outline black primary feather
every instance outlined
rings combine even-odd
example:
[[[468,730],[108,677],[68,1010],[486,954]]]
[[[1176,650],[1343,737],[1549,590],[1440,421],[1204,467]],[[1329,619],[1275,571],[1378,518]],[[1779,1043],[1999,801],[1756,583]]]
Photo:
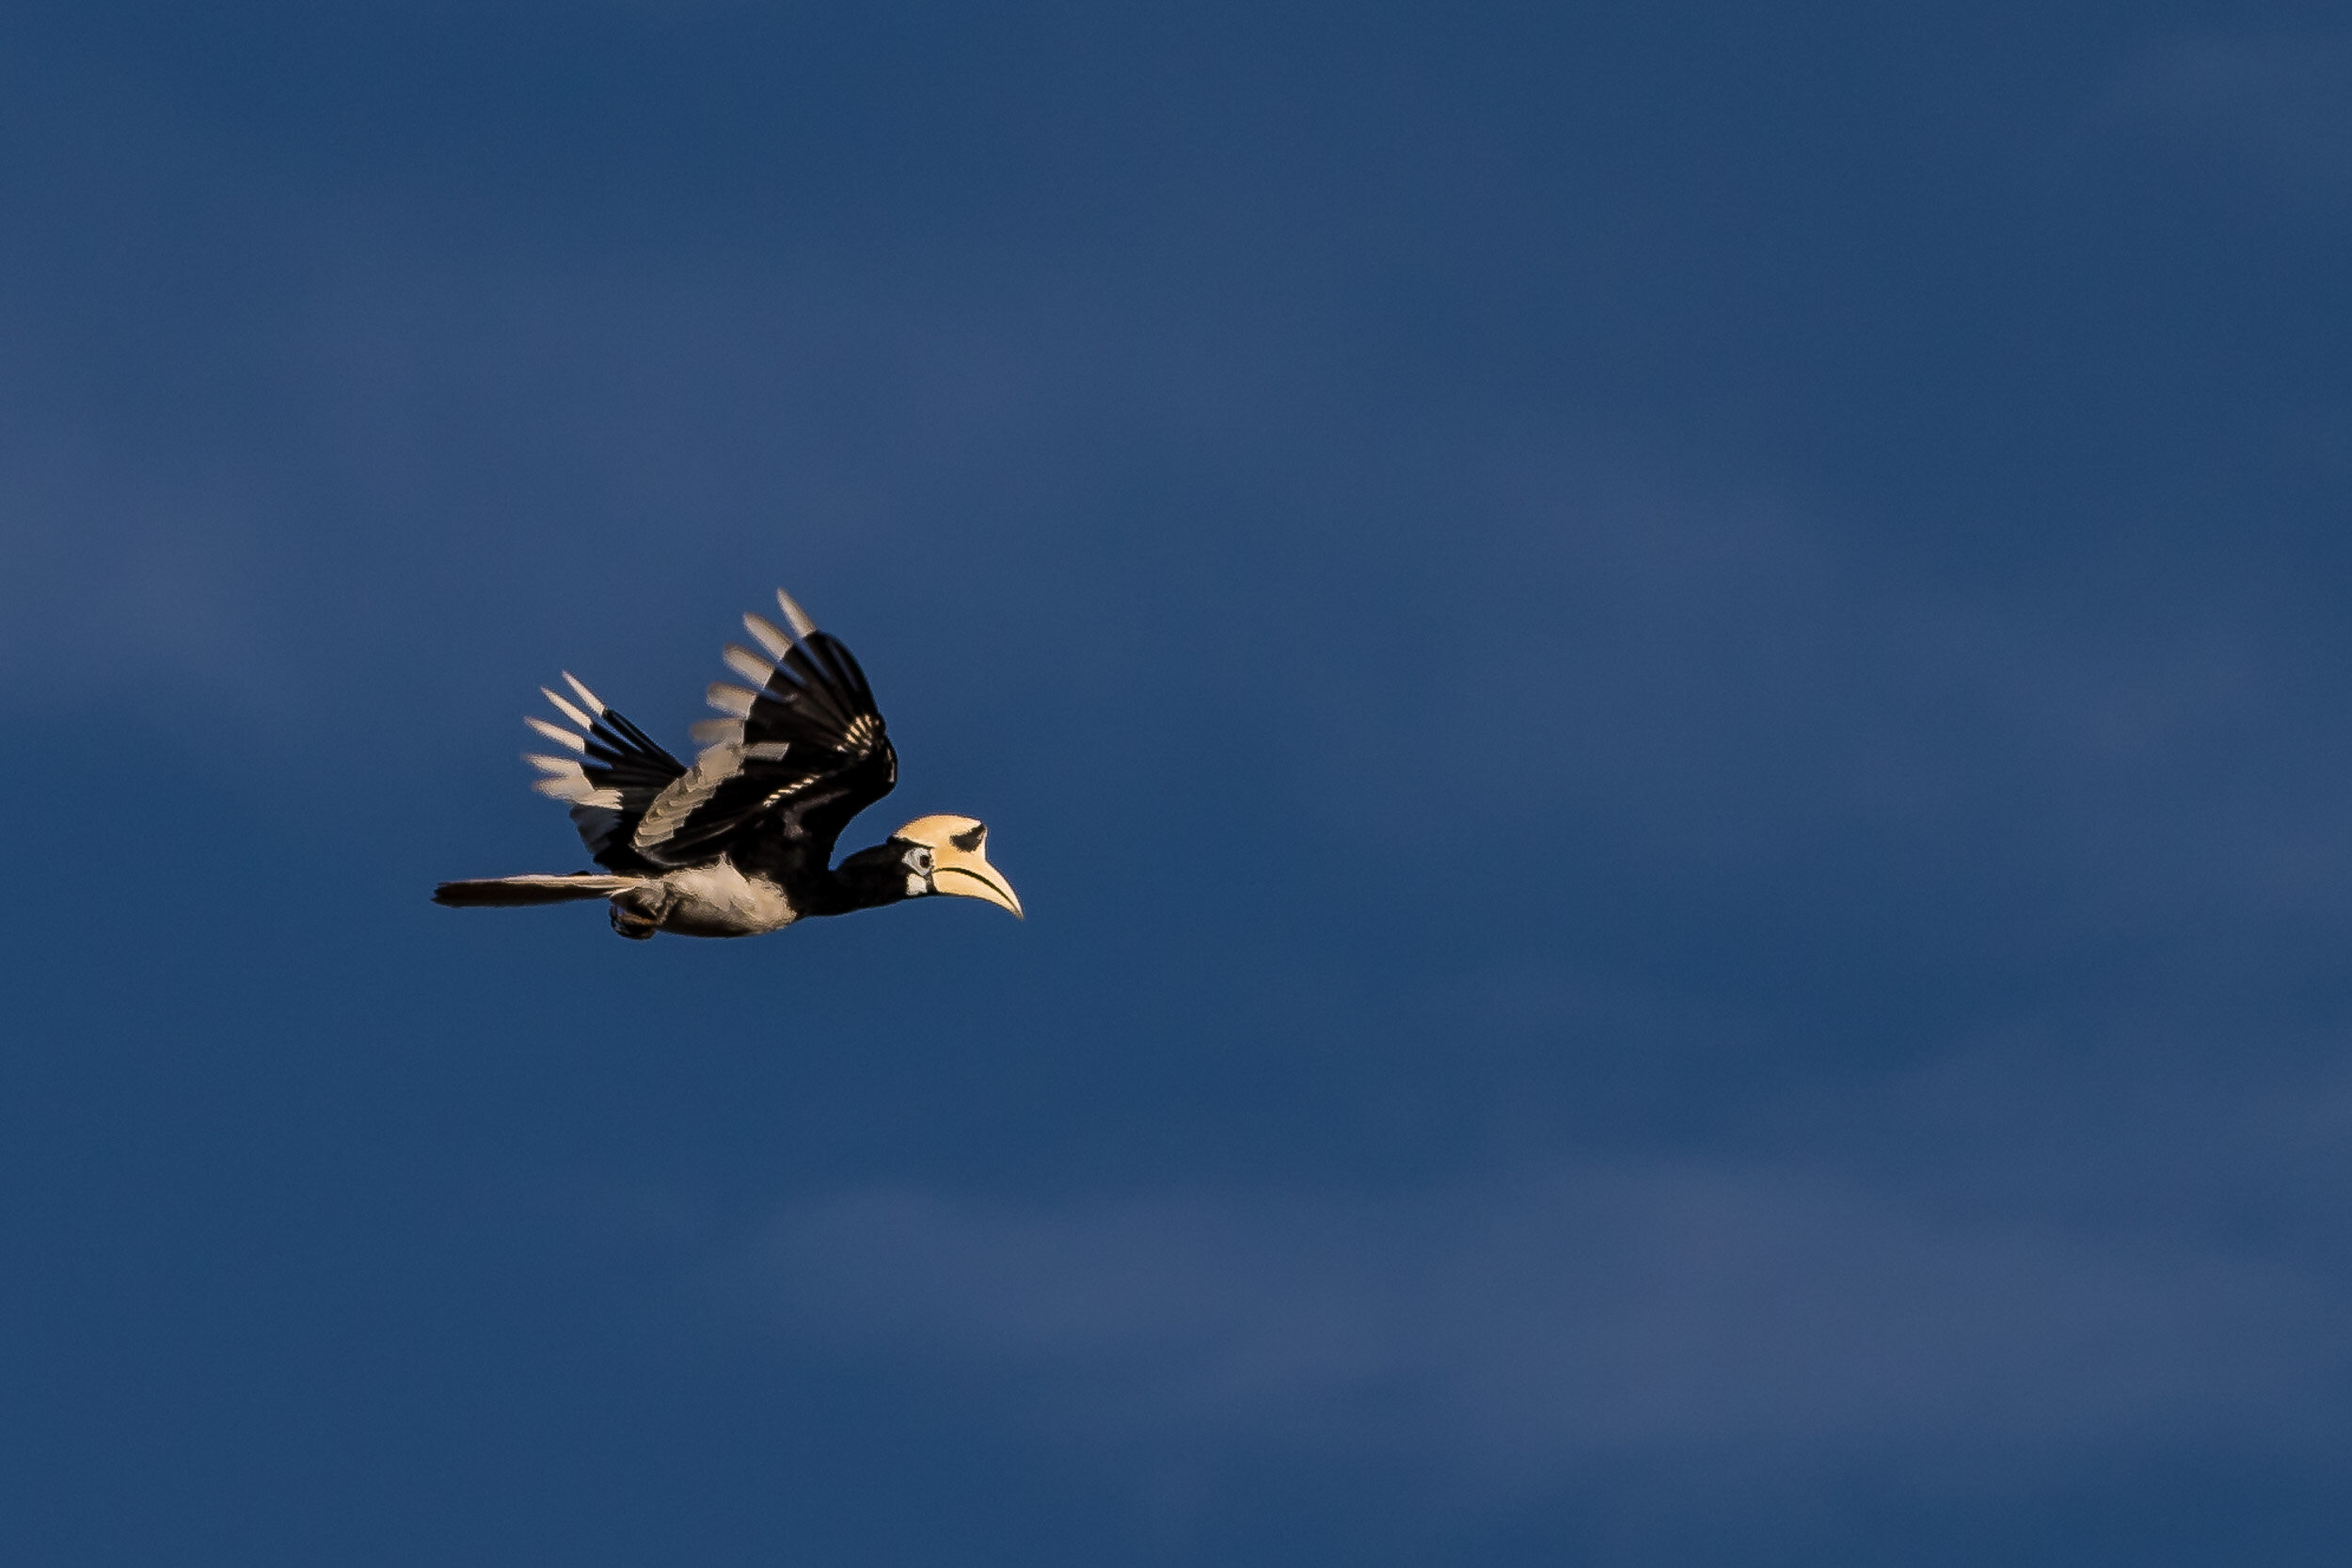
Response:
[[[617,792],[618,807],[586,803],[574,804],[568,813],[595,862],[610,870],[627,873],[656,872],[661,868],[631,847],[631,836],[646,810],[668,785],[686,771],[685,766],[618,711],[605,706],[589,731],[581,768],[594,788]]]
[[[767,872],[789,886],[826,874],[838,835],[857,814],[887,794],[896,784],[897,759],[866,677],[849,648],[828,634],[812,628],[787,645],[741,720],[742,756],[733,775],[723,780],[660,842],[636,847],[648,861],[665,866],[691,865],[725,853],[739,868]],[[772,649],[787,641],[775,627],[747,617],[760,641]]]

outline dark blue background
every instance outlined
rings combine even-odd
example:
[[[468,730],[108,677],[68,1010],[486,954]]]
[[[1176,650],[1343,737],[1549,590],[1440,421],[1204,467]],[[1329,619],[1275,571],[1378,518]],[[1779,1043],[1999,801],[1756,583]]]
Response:
[[[2283,6],[1189,5],[79,4],[0,13],[0,685],[13,884],[0,910],[0,1526],[9,1560],[44,1563],[2321,1563],[2350,1530],[2352,717],[2351,38],[2331,8]],[[735,617],[782,581],[862,655],[899,740],[902,785],[850,841],[933,810],[979,815],[1032,919],[946,899],[737,943],[615,942],[595,909],[453,915],[424,901],[437,879],[576,866],[580,849],[516,758],[535,686],[565,667],[677,746]]]

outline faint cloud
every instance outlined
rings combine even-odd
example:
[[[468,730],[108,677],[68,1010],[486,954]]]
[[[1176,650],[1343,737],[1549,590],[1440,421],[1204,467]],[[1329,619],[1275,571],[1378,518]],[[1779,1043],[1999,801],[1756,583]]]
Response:
[[[2026,1217],[1967,1218],[1858,1183],[1765,1162],[1588,1163],[1389,1198],[1232,1193],[1031,1207],[972,1201],[911,1188],[860,1192],[790,1209],[757,1243],[759,1267],[797,1331],[958,1373],[1015,1378],[1051,1421],[1151,1437],[1413,1458],[1434,1470],[1543,1485],[1581,1460],[1706,1449],[1730,1471],[1802,1470],[1907,1455],[1995,1472],[2055,1451],[2215,1443],[2264,1449],[2321,1425],[2346,1362],[2345,1294],[2288,1264],[2202,1242],[2094,1232]]]
[[[2279,195],[2335,203],[2352,195],[2352,41],[2340,39],[2226,40],[2208,38],[2170,42],[2149,50],[2128,70],[2111,98],[2110,107],[2122,118],[2152,126],[2186,157],[2255,173]]]
[[[257,623],[257,569],[247,510],[232,490],[164,473],[129,453],[106,457],[68,440],[18,438],[23,433],[0,428],[0,451],[41,455],[11,466],[0,483],[0,697],[18,711],[85,701],[95,691],[136,686],[162,691],[200,688],[214,694],[263,699],[269,684]]]
[[[1448,476],[1459,524],[1406,586],[1325,573],[1360,603],[1395,605],[1355,638],[1301,642],[1301,732],[1314,736],[1321,774],[1300,789],[1323,820],[1419,845],[1464,825],[1456,855],[1483,853],[1502,821],[1518,840],[1693,879],[1783,873],[1782,886],[1847,874],[1872,886],[2028,885],[2052,934],[2275,895],[2270,880],[2248,875],[2342,821],[2332,772],[2293,800],[2245,766],[2248,735],[2333,733],[2286,715],[2297,703],[2290,609],[2275,611],[2259,590],[2204,580],[2166,594],[2126,579],[2003,593],[1890,572],[1788,499],[1663,475],[1662,467],[1565,437],[1454,445],[1421,466]],[[1419,745],[1398,768],[1399,716],[1445,715],[1447,745]]]

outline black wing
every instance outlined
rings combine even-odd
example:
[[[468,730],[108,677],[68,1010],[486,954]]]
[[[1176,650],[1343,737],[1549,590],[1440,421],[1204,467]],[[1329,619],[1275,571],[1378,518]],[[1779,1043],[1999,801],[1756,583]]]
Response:
[[[577,732],[532,717],[525,724],[572,753],[567,756],[530,754],[526,757],[546,775],[532,786],[542,794],[571,803],[570,816],[596,862],[615,872],[643,873],[660,868],[633,850],[630,838],[641,817],[687,768],[567,672],[563,675],[581,705],[541,688],[548,702],[578,728]]]
[[[743,622],[769,657],[734,644],[726,649],[726,662],[755,687],[718,683],[707,689],[710,705],[731,718],[696,724],[694,737],[707,743],[694,765],[664,788],[634,825],[630,848],[657,865],[700,864],[725,853],[739,868],[762,870],[787,882],[828,869],[837,837],[852,817],[889,792],[896,783],[896,757],[866,678],[846,645],[818,628],[788,596],[776,595],[791,630],[789,635],[755,614]]]

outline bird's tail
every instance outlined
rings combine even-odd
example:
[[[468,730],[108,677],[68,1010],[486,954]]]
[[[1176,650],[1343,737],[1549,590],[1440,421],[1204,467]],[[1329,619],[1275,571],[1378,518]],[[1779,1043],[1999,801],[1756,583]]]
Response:
[[[502,878],[449,881],[438,884],[433,895],[434,902],[449,907],[521,907],[605,898],[649,883],[646,878],[584,873],[572,875],[532,874]]]

